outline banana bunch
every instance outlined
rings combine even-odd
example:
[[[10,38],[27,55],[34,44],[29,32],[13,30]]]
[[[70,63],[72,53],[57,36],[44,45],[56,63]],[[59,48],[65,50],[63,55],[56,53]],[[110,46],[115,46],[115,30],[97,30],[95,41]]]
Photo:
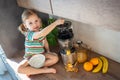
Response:
[[[98,59],[99,63],[98,64],[92,71],[94,73],[98,72],[102,69],[103,63],[102,65],[102,61],[99,57]]]
[[[98,59],[99,61],[98,65],[91,71],[94,73],[96,73],[100,71],[101,69],[102,71],[102,73],[107,73],[108,69],[108,62],[107,58],[106,58],[102,56],[101,55]]]
[[[103,73],[107,73],[108,69],[108,61],[105,57],[101,56],[100,58],[103,62],[102,74]]]

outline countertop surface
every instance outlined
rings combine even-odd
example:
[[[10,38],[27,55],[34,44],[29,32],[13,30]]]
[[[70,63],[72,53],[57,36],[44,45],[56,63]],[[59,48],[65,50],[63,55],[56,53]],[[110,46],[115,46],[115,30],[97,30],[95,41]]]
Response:
[[[21,76],[21,73],[20,76],[25,80],[120,80],[120,75],[119,77],[120,71],[120,63],[118,63],[112,60],[107,58],[109,63],[109,68],[107,73],[105,74],[104,75],[101,71],[97,73],[87,72],[83,69],[83,64],[79,64],[79,68],[78,72],[66,72],[65,67],[64,69],[65,65],[64,67],[60,54],[58,52],[58,54],[60,58],[59,62],[56,64],[52,66],[52,67],[56,68],[57,72],[56,74],[42,74],[26,77],[28,76]],[[25,51],[22,51],[20,55],[15,55],[13,58],[9,59],[18,63],[23,59],[21,54],[25,54],[23,52]],[[88,60],[93,57],[102,56],[92,51],[87,50],[88,58]],[[57,48],[52,48],[51,47],[52,51],[57,52],[60,50],[56,47]]]

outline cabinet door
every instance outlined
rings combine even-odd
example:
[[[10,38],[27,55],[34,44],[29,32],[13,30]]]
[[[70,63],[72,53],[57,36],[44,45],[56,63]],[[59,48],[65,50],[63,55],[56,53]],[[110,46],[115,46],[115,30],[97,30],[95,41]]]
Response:
[[[17,0],[18,5],[21,7],[32,9],[38,10],[38,11],[50,14],[52,14],[50,3],[50,1],[48,0]]]
[[[120,1],[112,0],[51,0],[52,2],[53,14],[59,16],[63,17],[77,21],[79,21],[87,24],[101,26],[114,29],[119,30],[120,30],[120,21],[119,23],[120,19]]]

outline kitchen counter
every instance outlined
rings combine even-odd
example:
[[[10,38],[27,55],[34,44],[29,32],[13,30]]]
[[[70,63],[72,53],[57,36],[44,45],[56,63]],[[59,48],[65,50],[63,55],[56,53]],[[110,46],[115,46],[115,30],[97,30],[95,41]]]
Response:
[[[119,70],[120,66],[120,63],[118,63],[110,59],[108,59],[109,63],[109,68],[107,73],[105,74],[101,73],[103,72],[94,73],[90,72],[86,72],[83,68],[83,64],[80,64],[79,67],[79,71],[77,72],[66,72],[64,66],[60,55],[59,54],[60,59],[58,63],[53,66],[53,67],[57,69],[57,73],[55,74],[41,74],[33,76],[27,77],[28,76],[24,76],[24,80],[28,80],[26,79],[31,80],[120,80],[120,75],[119,77],[120,73],[120,68]],[[20,55],[15,56],[12,58],[10,59],[16,62],[20,62],[22,60],[23,52],[25,51],[22,51]],[[92,51],[89,51],[88,49],[87,53],[89,57],[88,56],[88,61],[91,57],[95,57],[100,56],[100,55]],[[53,48],[51,46],[51,50],[55,52],[58,52],[59,50],[57,47]]]

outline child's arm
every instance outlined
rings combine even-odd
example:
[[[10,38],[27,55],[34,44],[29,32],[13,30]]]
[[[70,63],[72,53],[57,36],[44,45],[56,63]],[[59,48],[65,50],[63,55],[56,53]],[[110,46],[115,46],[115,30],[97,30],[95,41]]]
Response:
[[[56,26],[64,23],[64,20],[63,19],[59,19],[57,20],[45,28],[41,31],[40,32],[36,32],[33,37],[35,39],[37,39],[44,36],[48,35]]]
[[[49,45],[47,39],[45,37],[45,41],[44,44],[45,42],[44,46],[45,44],[45,49],[47,53],[50,52]]]

